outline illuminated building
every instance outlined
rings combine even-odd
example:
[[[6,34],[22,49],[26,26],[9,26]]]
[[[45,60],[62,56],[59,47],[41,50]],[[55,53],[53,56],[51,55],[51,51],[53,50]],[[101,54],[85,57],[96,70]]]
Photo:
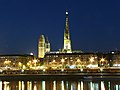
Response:
[[[38,43],[39,43],[38,46],[38,58],[44,58],[45,52],[45,40],[44,35],[41,35]]]
[[[55,69],[54,68],[60,69],[63,68],[79,68],[94,67],[98,67],[98,58],[96,53],[49,53],[47,54],[46,54],[44,59],[44,63],[47,67]]]
[[[46,54],[48,52],[50,52],[50,43],[48,39],[49,38],[46,38],[45,43],[45,48],[46,52],[45,50]]]
[[[4,69],[2,70],[9,68],[13,69],[17,69],[21,67],[21,68],[25,66],[26,68],[27,62],[34,60],[35,57],[32,55],[24,54],[26,55],[15,54],[11,54],[13,55],[0,55],[0,65],[1,69]],[[4,68],[5,67],[7,68]]]
[[[69,30],[68,17],[68,12],[66,10],[66,23],[64,35],[64,46],[62,51],[67,53],[71,53],[72,52],[71,47],[71,43]]]
[[[41,35],[38,43],[38,58],[44,58],[45,53],[50,52],[50,44],[48,39],[47,37],[45,41],[44,35]]]
[[[83,52],[80,50],[72,50],[71,42],[70,37],[69,27],[68,20],[68,11],[66,11],[66,19],[64,35],[64,39],[63,48],[61,50],[57,51],[52,51],[51,53],[50,48],[50,44],[47,37],[46,41],[43,35],[41,35],[39,42],[38,54],[38,58],[42,58],[43,63],[45,64],[42,64],[48,68],[55,69],[74,68],[90,68],[107,67],[120,67],[120,53],[110,52],[112,53],[96,53],[92,52],[92,53],[87,52]]]

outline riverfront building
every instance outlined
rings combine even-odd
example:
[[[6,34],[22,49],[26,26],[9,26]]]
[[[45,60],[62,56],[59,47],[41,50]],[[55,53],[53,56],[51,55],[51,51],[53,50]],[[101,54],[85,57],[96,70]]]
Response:
[[[11,55],[0,55],[0,69],[4,70],[5,69],[17,69],[24,68],[24,69],[29,65],[27,65],[29,61],[31,61],[35,59],[36,58],[32,55],[27,55],[29,54],[23,55],[17,54],[13,54]]]
[[[114,51],[107,53],[100,53],[88,52],[84,52],[80,50],[75,51],[75,50],[72,49],[71,41],[70,36],[69,26],[68,19],[68,13],[66,10],[66,18],[65,29],[64,33],[63,46],[60,50],[56,51],[51,51],[50,44],[50,43],[48,39],[49,38],[45,38],[44,35],[41,35],[38,42],[38,58],[32,55],[0,55],[0,70],[9,69],[24,69],[26,70],[33,69],[31,70],[35,69],[39,70],[41,69],[43,70],[47,68],[48,69],[73,69],[90,68],[108,68],[110,67],[115,68],[119,68],[120,66],[120,52],[118,51]]]
[[[43,35],[41,36],[39,42],[40,40],[39,44],[38,49],[39,47],[38,52],[38,58],[42,58],[42,60],[44,64],[45,67],[53,69],[70,68],[89,68],[106,67],[116,67],[120,66],[120,53],[118,52],[101,53],[93,53],[95,52],[90,53],[82,52],[81,50],[77,51],[72,50],[70,35],[69,26],[68,16],[68,12],[66,10],[66,19],[64,35],[64,39],[63,48],[61,50],[57,51],[50,51],[50,43],[46,46],[48,46],[48,50],[46,51],[47,48],[45,46],[45,40]]]

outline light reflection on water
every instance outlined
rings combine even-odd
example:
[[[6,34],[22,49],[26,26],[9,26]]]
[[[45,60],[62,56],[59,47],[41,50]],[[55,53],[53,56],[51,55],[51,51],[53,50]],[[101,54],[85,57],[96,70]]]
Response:
[[[0,81],[0,90],[120,90],[120,82],[118,81],[93,81],[89,80],[83,81],[66,81],[62,80],[64,81],[9,81],[11,82],[5,81]]]

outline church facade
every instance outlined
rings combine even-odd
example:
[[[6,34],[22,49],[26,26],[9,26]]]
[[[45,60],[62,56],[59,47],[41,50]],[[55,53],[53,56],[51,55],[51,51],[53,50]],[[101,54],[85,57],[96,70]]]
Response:
[[[66,19],[64,35],[64,40],[63,47],[60,51],[52,52],[50,50],[50,43],[47,38],[47,40],[45,40],[44,35],[41,35],[39,40],[38,49],[38,58],[41,59],[42,57],[42,61],[47,68],[55,69],[68,68],[90,68],[107,67],[118,67],[120,65],[120,61],[119,56],[120,58],[120,53],[118,52],[110,53],[112,52],[108,53],[93,53],[95,52],[89,53],[85,53],[80,50],[81,51],[76,51],[72,50],[70,35],[69,28],[68,13],[66,10]]]

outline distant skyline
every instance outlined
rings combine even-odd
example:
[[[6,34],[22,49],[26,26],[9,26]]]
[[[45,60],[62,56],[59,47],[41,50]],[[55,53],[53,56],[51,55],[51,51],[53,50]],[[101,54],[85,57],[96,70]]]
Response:
[[[37,48],[39,36],[43,34],[48,37],[49,40],[51,44],[51,49],[52,51],[61,49],[63,46],[63,38],[65,26],[65,13],[67,9],[69,13],[69,25],[70,33],[72,44],[72,49],[75,50],[81,50],[85,52],[93,51],[96,52],[96,51],[101,52],[108,52],[112,50],[120,50],[120,1],[118,0],[74,0],[76,1],[70,0],[19,0],[0,0],[0,54],[28,54],[32,52],[36,55],[37,55]]]

